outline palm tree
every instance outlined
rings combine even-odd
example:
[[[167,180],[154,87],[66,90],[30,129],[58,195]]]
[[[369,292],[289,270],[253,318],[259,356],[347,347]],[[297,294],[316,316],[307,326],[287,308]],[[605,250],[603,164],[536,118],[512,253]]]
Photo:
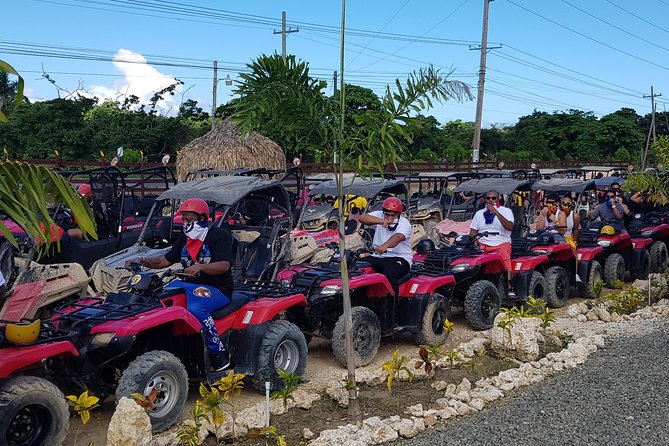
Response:
[[[27,234],[37,241],[44,241],[37,246],[40,251],[48,249],[51,244],[51,235],[55,224],[50,215],[47,203],[52,202],[61,203],[72,210],[75,219],[85,235],[96,237],[95,225],[90,208],[81,198],[77,192],[63,176],[43,166],[34,165],[22,162],[5,161],[0,163],[0,210],[25,230]],[[13,67],[0,59],[0,71],[18,76],[14,108],[23,101],[23,88],[24,82]],[[16,246],[16,240],[4,224],[0,220],[0,231],[9,242]],[[0,122],[8,120],[6,115],[0,111]]]

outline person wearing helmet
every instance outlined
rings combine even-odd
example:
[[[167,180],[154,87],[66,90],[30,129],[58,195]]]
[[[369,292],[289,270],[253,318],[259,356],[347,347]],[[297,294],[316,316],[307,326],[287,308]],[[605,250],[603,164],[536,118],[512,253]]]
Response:
[[[402,202],[396,197],[385,198],[381,211],[375,211],[353,217],[363,224],[374,225],[375,230],[372,244],[373,254],[365,258],[374,270],[386,276],[396,297],[398,296],[399,284],[399,279],[409,273],[413,258],[413,254],[411,245],[412,231],[410,221],[401,215],[403,208]]]
[[[210,359],[211,368],[216,371],[227,369],[230,364],[229,354],[219,337],[211,312],[224,307],[229,303],[233,292],[234,284],[231,270],[233,259],[231,234],[225,228],[209,226],[209,206],[205,201],[197,198],[191,198],[182,202],[178,210],[182,215],[184,233],[177,240],[170,250],[163,256],[147,258],[140,257],[126,262],[126,269],[133,262],[154,269],[165,268],[180,261],[184,268],[184,273],[188,275],[187,282],[215,288],[221,292],[204,297],[189,293],[188,297],[187,308],[202,324]]]
[[[87,182],[78,186],[78,192],[82,198],[91,208],[96,225],[96,231],[99,238],[108,237],[111,233],[111,228],[110,228],[105,205],[93,200],[92,188]],[[66,214],[69,218],[69,220],[60,224],[60,225],[70,237],[79,238],[79,239],[83,238],[82,232],[78,227],[74,219],[68,211]]]
[[[604,202],[598,205],[592,212],[588,213],[588,217],[590,221],[600,218],[603,224],[612,226],[617,233],[625,233],[624,219],[625,209],[623,206],[622,202],[616,195],[615,191],[607,191]]]
[[[486,192],[485,199],[485,207],[477,212],[474,216],[470,225],[470,236],[474,236],[480,232],[486,232],[497,233],[494,235],[489,235],[479,238],[479,243],[485,253],[496,252],[501,255],[510,281],[511,277],[511,234],[514,224],[514,216],[512,210],[500,205],[500,194],[494,190]]]

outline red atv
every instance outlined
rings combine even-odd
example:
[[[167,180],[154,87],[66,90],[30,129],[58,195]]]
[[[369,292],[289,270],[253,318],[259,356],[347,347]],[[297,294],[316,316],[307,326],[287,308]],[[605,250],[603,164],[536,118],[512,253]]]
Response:
[[[569,243],[556,241],[555,235],[545,231],[537,230],[531,232],[526,236],[512,239],[512,266],[513,270],[512,285],[516,300],[518,303],[526,302],[529,296],[546,301],[549,307],[557,308],[565,305],[570,295],[570,286],[576,284],[576,256]]]
[[[662,273],[666,270],[669,260],[666,243],[669,242],[669,224],[663,221],[662,213],[652,213],[644,214],[635,214],[627,226],[629,233],[636,248],[646,247],[648,251],[648,266],[641,264],[639,269],[655,273]],[[646,278],[641,276],[633,278]],[[639,259],[643,262],[647,259]],[[638,263],[633,262],[633,265]]]
[[[75,341],[77,356],[49,358],[46,363],[51,378],[62,386],[77,392],[87,388],[98,397],[115,393],[117,399],[138,392],[146,396],[158,391],[154,409],[149,412],[154,431],[161,431],[173,425],[180,415],[187,397],[189,377],[214,382],[221,378],[226,371],[211,373],[201,325],[186,308],[187,294],[213,290],[176,280],[165,282],[176,275],[168,270],[162,275],[152,272],[137,272],[128,282],[128,291],[111,294],[104,300],[100,298],[83,299],[58,309],[54,322],[62,329],[76,331]],[[305,370],[307,357],[307,343],[299,329],[290,322],[278,319],[281,313],[293,307],[304,307],[307,303],[304,295],[267,283],[251,283],[237,287],[228,305],[212,313],[221,339],[230,351],[234,370],[250,376],[252,384],[262,390],[268,380],[273,388],[281,387],[276,373],[279,368],[301,375]]]
[[[42,446],[59,445],[64,441],[69,424],[69,414],[66,400],[62,392],[50,380],[46,379],[44,360],[57,357],[68,358],[76,357],[79,353],[71,340],[76,333],[57,329],[51,325],[42,324],[37,339],[26,344],[20,345],[11,342],[6,335],[6,321],[1,321],[0,348],[3,358],[0,362],[0,444],[16,446]],[[23,329],[30,330],[28,325]]]

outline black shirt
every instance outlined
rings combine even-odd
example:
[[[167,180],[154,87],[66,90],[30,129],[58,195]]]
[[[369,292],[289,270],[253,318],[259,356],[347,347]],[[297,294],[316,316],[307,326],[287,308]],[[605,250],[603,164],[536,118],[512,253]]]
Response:
[[[233,255],[232,244],[232,238],[229,232],[225,229],[218,227],[211,227],[208,232],[203,244],[198,254],[198,263],[203,264],[207,264],[212,262],[225,261],[230,262],[231,266],[230,270],[226,273],[215,275],[210,275],[202,272],[197,276],[186,281],[204,285],[211,285],[222,291],[226,296],[231,297],[234,287],[232,272]],[[186,235],[182,234],[177,240],[165,257],[169,262],[174,263],[181,262],[184,267],[192,266],[195,263],[186,249]]]

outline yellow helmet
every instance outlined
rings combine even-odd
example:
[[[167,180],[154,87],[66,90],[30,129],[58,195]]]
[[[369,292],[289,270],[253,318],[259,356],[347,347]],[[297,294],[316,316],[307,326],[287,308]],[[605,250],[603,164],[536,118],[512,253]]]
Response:
[[[615,235],[615,230],[612,226],[608,225],[606,225],[602,227],[600,231],[600,234],[605,235]]]
[[[39,318],[37,320],[30,322],[7,323],[5,327],[5,339],[9,342],[16,344],[30,344],[36,341],[38,338],[40,331],[41,324]]]
[[[344,210],[344,215],[347,216],[354,207],[358,209],[359,212],[362,212],[367,206],[367,202],[366,198],[352,194],[348,194],[346,197],[346,202],[347,204]],[[336,199],[333,205],[334,210],[339,208],[339,199]]]

